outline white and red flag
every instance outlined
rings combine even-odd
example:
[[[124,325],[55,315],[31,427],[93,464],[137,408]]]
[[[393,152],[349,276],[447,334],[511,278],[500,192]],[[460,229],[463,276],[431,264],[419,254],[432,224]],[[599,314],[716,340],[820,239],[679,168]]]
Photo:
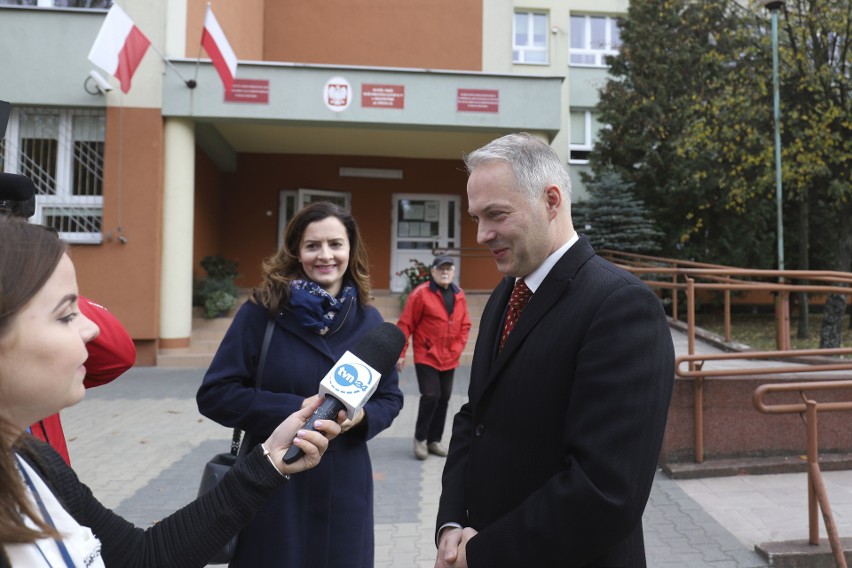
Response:
[[[121,85],[121,89],[125,94],[130,90],[132,77],[151,43],[129,17],[116,3],[109,10],[88,56],[88,59],[118,79]]]
[[[236,74],[238,61],[236,56],[213,13],[209,3],[207,6],[201,42],[202,46],[210,57],[224,85],[226,93],[230,93]]]

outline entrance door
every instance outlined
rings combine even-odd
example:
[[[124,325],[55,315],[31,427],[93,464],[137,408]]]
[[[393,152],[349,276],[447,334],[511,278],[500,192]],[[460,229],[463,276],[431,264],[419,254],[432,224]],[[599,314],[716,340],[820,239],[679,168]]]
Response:
[[[453,195],[425,194],[394,194],[393,201],[391,267],[391,292],[403,292],[407,279],[396,274],[411,265],[411,260],[416,259],[430,267],[433,257],[432,248],[447,249],[460,248],[460,197]],[[457,264],[455,275],[455,284],[459,282],[461,267]]]
[[[347,192],[338,192],[325,190],[307,189],[283,190],[279,192],[279,216],[277,245],[280,249],[284,239],[284,231],[289,220],[302,208],[311,203],[325,201],[335,203],[347,211],[351,211],[351,194]]]

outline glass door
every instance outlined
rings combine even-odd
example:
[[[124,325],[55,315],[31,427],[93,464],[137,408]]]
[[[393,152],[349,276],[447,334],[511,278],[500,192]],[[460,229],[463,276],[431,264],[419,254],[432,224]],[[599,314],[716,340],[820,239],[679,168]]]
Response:
[[[407,280],[396,273],[410,266],[412,260],[417,260],[429,266],[433,259],[433,249],[455,249],[460,247],[460,197],[452,195],[424,194],[395,194],[393,199],[392,243],[391,260],[391,292],[403,292]],[[461,267],[458,262],[455,273],[455,283],[459,282]]]
[[[283,243],[286,225],[296,212],[310,203],[325,201],[335,203],[347,211],[351,211],[351,193],[312,189],[301,189],[297,190],[283,190],[279,192],[279,216],[277,246],[279,249]]]

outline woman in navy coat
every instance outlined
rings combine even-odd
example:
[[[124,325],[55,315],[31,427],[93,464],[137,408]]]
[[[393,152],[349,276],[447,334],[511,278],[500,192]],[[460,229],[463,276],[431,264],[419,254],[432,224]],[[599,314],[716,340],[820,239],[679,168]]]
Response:
[[[237,313],[218,350],[198,392],[197,401],[201,413],[225,426],[243,428],[250,444],[265,439],[281,420],[316,397],[321,379],[343,353],[353,347],[364,334],[384,321],[377,310],[369,305],[370,289],[366,253],[353,216],[335,205],[323,202],[309,205],[296,214],[286,228],[285,243],[277,253],[264,262],[264,281]],[[372,568],[374,561],[373,479],[367,441],[389,426],[404,405],[395,369],[382,378],[377,390],[356,418],[342,423],[343,432],[330,445],[320,465],[308,473],[293,477],[241,532],[231,567],[335,568],[342,566]],[[254,376],[268,320],[275,322],[260,389],[254,389]]]

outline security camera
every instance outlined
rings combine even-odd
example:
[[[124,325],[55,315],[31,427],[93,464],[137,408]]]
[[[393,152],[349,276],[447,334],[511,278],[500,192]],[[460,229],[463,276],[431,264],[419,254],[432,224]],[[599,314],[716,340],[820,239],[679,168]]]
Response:
[[[97,88],[100,92],[105,93],[113,90],[113,88],[106,78],[101,75],[100,73],[95,70],[90,70],[89,76],[96,84]]]

